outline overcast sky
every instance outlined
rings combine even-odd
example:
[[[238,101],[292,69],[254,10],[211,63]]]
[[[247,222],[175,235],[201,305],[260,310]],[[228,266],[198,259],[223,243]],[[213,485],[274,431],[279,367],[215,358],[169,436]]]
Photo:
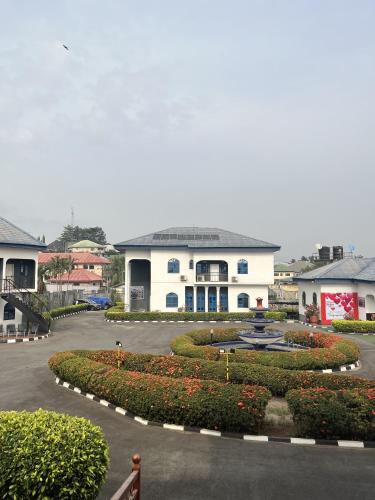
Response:
[[[48,242],[56,238],[70,219],[70,206],[74,207],[76,225],[103,227],[112,243],[172,226],[208,226],[219,227],[282,245],[278,260],[312,253],[315,243],[355,244],[359,253],[375,257],[374,217],[375,213],[375,2],[358,0],[271,1],[235,0],[133,0],[0,0],[0,164],[1,178],[0,214],[35,235],[45,234]]]

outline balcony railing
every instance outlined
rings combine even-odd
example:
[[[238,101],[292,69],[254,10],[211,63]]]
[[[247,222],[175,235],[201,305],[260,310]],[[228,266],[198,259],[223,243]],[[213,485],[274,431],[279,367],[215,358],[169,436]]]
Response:
[[[210,273],[197,273],[196,277],[196,281],[199,282],[228,282],[228,273],[212,272]]]

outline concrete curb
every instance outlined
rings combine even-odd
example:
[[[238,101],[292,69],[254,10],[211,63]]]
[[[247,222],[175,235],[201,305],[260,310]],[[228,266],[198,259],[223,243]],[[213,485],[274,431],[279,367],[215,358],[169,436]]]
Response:
[[[222,324],[235,323],[239,324],[244,322],[241,320],[222,320],[224,321],[218,320],[110,320],[104,317],[104,321],[110,323],[167,323],[215,323]],[[277,321],[274,322],[277,323]]]
[[[375,448],[375,441],[360,441],[311,439],[292,437],[281,437],[253,435],[239,433],[225,432],[201,428],[191,427],[180,425],[150,421],[135,415],[130,412],[94,395],[83,391],[81,389],[61,380],[56,376],[55,383],[103,406],[121,415],[131,419],[140,424],[146,426],[156,426],[168,430],[172,430],[182,432],[192,432],[215,437],[238,439],[250,442],[260,442],[269,443],[276,442],[295,445],[322,445],[335,446],[343,448],[356,448],[360,449],[371,448]]]
[[[48,338],[50,335],[51,334],[47,334],[38,336],[30,337],[26,337],[10,339],[0,339],[0,343],[13,344],[17,343],[30,342],[41,340]]]
[[[88,310],[83,310],[81,311],[74,312],[72,313],[66,314],[52,318],[51,317],[51,321],[54,321],[63,318],[80,314],[86,312],[88,312]]]

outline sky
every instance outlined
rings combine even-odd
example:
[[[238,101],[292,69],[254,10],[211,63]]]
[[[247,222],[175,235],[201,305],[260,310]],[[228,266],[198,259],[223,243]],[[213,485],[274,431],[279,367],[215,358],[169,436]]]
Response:
[[[358,253],[375,257],[374,217],[375,155],[375,1],[319,0],[309,1],[201,0],[178,1],[128,0],[0,0],[0,214],[36,236],[45,234],[47,242],[54,240],[71,220],[71,207],[74,207],[74,222],[81,226],[102,226],[111,244],[172,226],[195,226],[218,227],[282,245],[277,261],[313,253],[315,244],[354,244]]]

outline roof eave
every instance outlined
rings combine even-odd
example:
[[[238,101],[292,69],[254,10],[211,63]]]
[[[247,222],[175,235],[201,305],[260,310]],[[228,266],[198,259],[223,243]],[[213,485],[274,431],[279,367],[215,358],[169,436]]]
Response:
[[[161,248],[165,249],[170,248],[175,248],[198,249],[200,250],[205,249],[218,249],[222,250],[224,249],[247,250],[268,250],[274,252],[281,250],[281,246],[269,246],[265,247],[257,246],[242,246],[238,247],[232,246],[205,246],[201,247],[197,246],[192,246],[180,244],[172,245],[165,245],[139,244],[115,244],[114,248],[118,250],[125,250],[129,248]]]
[[[42,243],[40,245],[36,244],[35,245],[31,244],[14,243],[4,242],[0,242],[0,246],[2,247],[19,248],[36,250],[42,250],[47,248],[47,245],[46,245]]]

